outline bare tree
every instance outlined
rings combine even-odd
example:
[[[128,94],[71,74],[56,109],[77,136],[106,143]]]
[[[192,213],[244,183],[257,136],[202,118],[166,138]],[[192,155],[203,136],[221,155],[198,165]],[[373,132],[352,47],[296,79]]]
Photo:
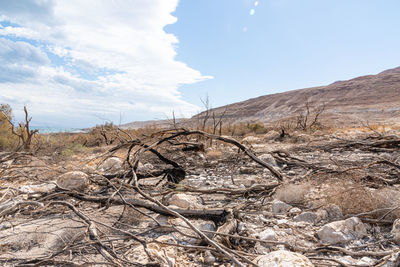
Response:
[[[304,109],[296,118],[297,124],[297,128],[298,128],[304,131],[308,130],[312,130],[316,128],[316,127],[320,125],[319,118],[320,120],[320,115],[325,111],[326,105],[325,103],[317,107],[311,107],[309,99],[306,99],[305,102]]]
[[[203,104],[203,105],[205,109],[204,114],[202,118],[201,125],[201,130],[204,131],[205,131],[207,123],[208,119],[209,120],[212,107],[211,106],[208,94],[207,94],[205,99],[200,99]],[[199,119],[201,119],[200,116]]]
[[[212,112],[213,126],[213,133],[215,136],[218,126],[219,128],[219,135],[223,134],[222,133],[222,126],[223,120],[227,111],[227,108],[225,108],[225,110],[218,116],[218,115],[216,116],[215,112]],[[218,117],[218,119],[216,118]]]
[[[8,121],[11,126],[11,130],[12,134],[16,135],[22,143],[24,150],[30,150],[33,138],[38,132],[38,130],[31,130],[29,125],[33,117],[29,117],[28,112],[26,106],[24,106],[25,120],[25,122],[21,122],[19,123],[19,127],[17,130],[14,125],[14,124],[11,120],[11,116],[9,116],[2,110],[3,115],[7,121]]]

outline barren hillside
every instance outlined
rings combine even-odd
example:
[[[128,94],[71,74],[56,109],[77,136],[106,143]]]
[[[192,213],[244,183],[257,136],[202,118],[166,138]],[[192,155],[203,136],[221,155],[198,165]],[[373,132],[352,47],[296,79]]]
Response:
[[[226,109],[226,117],[235,121],[253,121],[272,122],[279,119],[292,116],[298,114],[300,110],[304,108],[304,103],[308,100],[312,106],[326,105],[325,117],[337,119],[341,122],[345,120],[348,122],[360,119],[367,119],[371,121],[390,121],[399,120],[400,116],[400,67],[384,71],[376,75],[369,75],[360,77],[345,81],[338,81],[327,86],[316,87],[296,90],[275,94],[262,96],[244,101],[217,108],[212,110],[217,114],[221,114]],[[203,112],[194,117],[204,116]]]

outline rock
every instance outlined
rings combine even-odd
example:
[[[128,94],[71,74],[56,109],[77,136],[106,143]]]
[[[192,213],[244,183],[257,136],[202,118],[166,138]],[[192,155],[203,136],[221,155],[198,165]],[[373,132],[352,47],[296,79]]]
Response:
[[[258,158],[275,167],[278,167],[277,163],[274,157],[270,154],[266,154],[268,153],[264,154],[263,154],[258,157]]]
[[[108,175],[116,175],[120,173],[122,169],[123,164],[122,160],[116,157],[111,157],[107,159],[100,165],[99,164],[98,170],[103,173],[101,174]]]
[[[245,223],[241,222],[239,222],[237,226],[237,231],[239,234],[243,234],[245,232],[246,228],[246,227]]]
[[[289,210],[289,213],[294,214],[300,213],[301,211],[302,210],[296,207],[292,208]]]
[[[211,266],[215,263],[216,259],[215,258],[209,250],[206,250],[204,254],[204,263],[210,266]]]
[[[181,193],[179,194],[175,194],[168,199],[168,205],[172,205],[185,209],[202,209],[203,207],[201,198],[191,195]]]
[[[275,231],[269,228],[259,233],[259,237],[261,240],[272,241],[276,241],[277,239]]]
[[[199,245],[203,242],[200,238],[193,238],[189,236],[195,236],[197,237],[197,234],[191,229],[187,225],[182,219],[178,218],[171,218],[170,217],[169,222],[177,228],[177,229],[184,234],[182,234],[178,232],[173,232],[169,235],[173,236],[176,241],[184,244]],[[194,219],[189,221],[198,229],[202,231],[212,231],[212,232],[216,231],[216,227],[214,222],[213,221],[203,220],[199,220],[201,219],[195,220]],[[204,232],[204,234],[210,238],[212,239],[213,235],[212,233]]]
[[[370,266],[374,266],[376,264],[376,260],[368,257],[362,257],[357,263],[357,265],[364,266],[362,265]]]
[[[148,263],[148,257],[147,255],[148,252],[152,258],[160,265],[158,266],[167,267],[175,267],[175,261],[177,250],[174,246],[164,246],[160,244],[155,243],[151,243],[147,245],[147,247],[147,254],[144,250],[143,246],[139,245],[132,250],[132,252],[126,257],[133,262],[140,264],[144,266]],[[161,242],[172,243],[176,243],[172,237],[166,236],[159,236],[156,240]]]
[[[266,255],[261,256],[256,259],[256,262],[258,266],[263,267],[312,267],[314,266],[310,260],[306,257],[298,253],[291,252],[284,250],[279,250],[277,251],[271,252]]]
[[[280,136],[280,133],[274,130],[272,130],[270,131],[263,136],[263,140],[268,141],[270,140],[274,140]]]
[[[72,190],[82,191],[87,187],[88,183],[88,175],[80,171],[73,171],[63,174],[57,178],[57,182],[56,182],[58,186],[65,189]]]
[[[312,212],[304,212],[294,217],[293,220],[296,222],[306,222],[314,224],[315,223],[318,221],[318,215],[316,213]]]
[[[393,253],[390,257],[386,259],[386,263],[380,266],[385,267],[398,267],[400,263],[398,257],[399,259],[400,253]]]
[[[334,204],[331,204],[327,206],[323,209],[328,213],[328,215],[327,219],[330,221],[332,221],[341,220],[343,217],[342,211],[340,207]]]
[[[271,208],[272,212],[274,215],[281,214],[286,214],[292,207],[292,206],[285,203],[281,201],[277,200],[275,200],[272,204]]]
[[[287,172],[287,175],[291,176],[295,176],[296,174],[296,172],[292,170],[291,170]]]
[[[243,137],[242,142],[255,143],[260,143],[261,141],[261,139],[257,137],[253,136],[248,136],[244,138]]]
[[[396,219],[393,224],[392,228],[391,233],[393,236],[393,241],[397,244],[399,245],[400,243],[400,219]]]
[[[147,163],[143,164],[139,163],[137,171],[143,173],[145,173],[150,171],[154,169],[154,167],[151,163]]]
[[[325,225],[317,232],[318,236],[322,243],[331,245],[336,244],[343,244],[347,243],[352,240],[356,239],[361,238],[367,235],[367,232],[365,226],[361,221],[361,220],[356,217],[352,217],[345,220],[332,222]]]
[[[241,168],[240,166],[239,173],[242,174],[254,174],[256,173],[256,169],[253,167],[248,167],[242,166]]]
[[[280,225],[284,225],[289,223],[290,222],[286,219],[279,219],[281,220],[277,220],[276,225],[276,226]]]

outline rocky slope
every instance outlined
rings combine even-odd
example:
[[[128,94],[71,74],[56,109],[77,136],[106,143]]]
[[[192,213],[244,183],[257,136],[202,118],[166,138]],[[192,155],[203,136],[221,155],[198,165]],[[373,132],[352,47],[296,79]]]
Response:
[[[272,122],[283,118],[297,115],[300,111],[304,109],[304,103],[308,100],[313,107],[317,107],[322,105],[326,105],[325,116],[334,119],[340,119],[340,123],[347,120],[367,119],[371,121],[400,121],[400,67],[384,71],[376,75],[369,75],[360,77],[345,81],[338,81],[327,86],[323,86],[290,91],[276,94],[262,96],[244,101],[217,108],[211,111],[221,115],[226,110],[225,117],[234,121],[251,121]],[[204,116],[203,112],[194,117]]]

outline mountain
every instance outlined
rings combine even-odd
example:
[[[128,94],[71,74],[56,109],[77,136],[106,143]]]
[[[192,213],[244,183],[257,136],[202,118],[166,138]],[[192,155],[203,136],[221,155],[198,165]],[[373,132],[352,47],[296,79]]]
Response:
[[[305,103],[308,102],[311,111],[319,107],[326,106],[322,117],[330,122],[343,123],[353,123],[358,121],[381,122],[400,122],[400,67],[384,71],[376,75],[370,75],[358,77],[347,81],[338,81],[329,85],[289,91],[282,93],[261,96],[210,110],[213,113],[218,117],[225,112],[224,118],[232,122],[259,122],[270,123],[285,118],[296,116],[305,110]],[[206,115],[203,111],[191,119],[201,119]]]

